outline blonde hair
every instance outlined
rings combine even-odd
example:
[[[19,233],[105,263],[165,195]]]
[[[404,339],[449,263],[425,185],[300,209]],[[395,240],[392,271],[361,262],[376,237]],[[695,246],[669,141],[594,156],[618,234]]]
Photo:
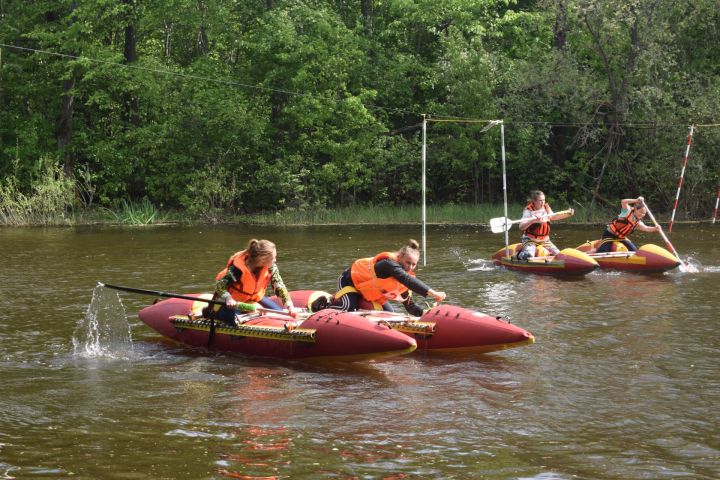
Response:
[[[533,202],[538,199],[541,195],[543,196],[545,195],[543,191],[539,190],[533,190],[530,192],[530,196],[529,201],[532,202]]]
[[[251,239],[248,243],[246,250],[248,255],[247,262],[249,267],[254,268],[264,259],[271,257],[276,253],[276,245],[272,242],[268,240],[264,240]]]
[[[417,241],[413,239],[410,239],[407,244],[402,247],[398,252],[398,257],[403,257],[407,255],[407,254],[411,254],[419,256],[419,245]]]

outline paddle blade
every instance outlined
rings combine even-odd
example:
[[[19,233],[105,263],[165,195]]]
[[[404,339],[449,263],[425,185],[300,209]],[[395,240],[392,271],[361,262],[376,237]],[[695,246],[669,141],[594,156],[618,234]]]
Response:
[[[492,233],[500,233],[510,229],[512,224],[511,220],[506,217],[497,217],[499,218],[494,218],[490,220],[490,226]]]

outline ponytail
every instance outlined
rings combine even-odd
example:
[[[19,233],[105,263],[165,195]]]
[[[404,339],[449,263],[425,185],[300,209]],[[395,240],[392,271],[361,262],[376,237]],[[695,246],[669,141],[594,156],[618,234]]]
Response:
[[[410,239],[406,245],[401,248],[398,252],[399,256],[404,256],[412,251],[412,253],[420,255],[419,254],[419,245],[417,241],[413,239]]]
[[[254,268],[260,260],[273,255],[276,251],[276,245],[272,242],[268,240],[263,240],[251,239],[248,243],[246,250],[248,257],[248,262],[250,267]]]

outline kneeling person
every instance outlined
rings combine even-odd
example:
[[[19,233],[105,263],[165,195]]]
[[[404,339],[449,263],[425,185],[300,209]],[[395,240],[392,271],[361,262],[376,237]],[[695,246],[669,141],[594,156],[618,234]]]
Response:
[[[425,297],[431,297],[439,303],[446,298],[446,293],[433,290],[424,283],[416,278],[414,273],[419,257],[419,246],[417,241],[411,239],[406,245],[396,252],[383,252],[373,257],[359,259],[354,262],[352,266],[341,274],[338,281],[338,291],[335,295],[331,307],[347,311],[357,311],[359,301],[363,299],[374,304],[377,309],[381,308],[386,311],[394,311],[388,300],[393,300],[401,302],[407,311],[414,316],[420,316],[424,313],[423,309],[412,300],[410,292],[414,292]]]
[[[610,252],[613,241],[618,241],[622,243],[627,247],[628,251],[637,251],[637,247],[627,237],[636,229],[645,232],[656,232],[660,230],[660,226],[655,226],[651,227],[644,224],[641,220],[647,215],[647,210],[644,203],[644,199],[642,196],[635,199],[625,199],[621,200],[621,211],[617,217],[608,224],[602,236],[602,244],[596,249],[596,253],[601,253]]]

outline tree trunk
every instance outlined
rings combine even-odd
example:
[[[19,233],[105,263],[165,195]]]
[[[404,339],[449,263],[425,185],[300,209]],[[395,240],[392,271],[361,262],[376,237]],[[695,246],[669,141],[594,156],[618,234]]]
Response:
[[[553,49],[558,50],[564,50],[566,45],[567,27],[567,6],[568,0],[556,0],[557,7],[553,38]]]
[[[198,26],[198,30],[196,40],[198,55],[202,57],[206,56],[209,50],[208,43],[207,31],[205,23],[207,7],[203,1],[199,0],[197,3],[197,7],[200,14],[200,25]]]
[[[56,136],[58,147],[63,158],[63,170],[69,177],[72,173],[74,165],[74,156],[68,147],[72,139],[73,128],[72,127],[74,108],[74,98],[72,91],[76,83],[76,76],[73,74],[71,78],[63,82],[63,90],[61,111]]]
[[[361,0],[360,4],[361,8],[361,13],[363,20],[365,32],[368,36],[372,35],[373,31],[373,0]]]
[[[135,26],[132,22],[135,15],[131,15],[124,30],[124,60],[125,64],[134,64],[137,60],[137,35]],[[123,95],[123,115],[126,121],[132,126],[137,127],[140,125],[139,107],[139,101],[137,96],[131,91],[126,91]],[[133,6],[134,0],[124,0],[127,5]]]
[[[566,44],[567,28],[567,6],[568,0],[556,0],[557,7],[552,46],[557,56],[561,56],[564,52]],[[554,126],[550,132],[550,146],[554,165],[561,167],[565,166],[566,160],[567,144],[566,140],[569,128],[561,126]]]
[[[74,164],[74,156],[69,147],[72,138],[73,130],[74,102],[74,97],[72,90],[75,86],[77,79],[74,72],[69,79],[63,81],[63,89],[61,109],[56,134],[57,145],[63,160],[63,171],[68,176],[72,175]],[[69,7],[68,17],[70,26],[73,22],[73,14],[76,8],[75,2],[72,2]],[[58,18],[49,13],[46,18],[50,21],[54,21]],[[75,56],[74,51],[69,54]]]

